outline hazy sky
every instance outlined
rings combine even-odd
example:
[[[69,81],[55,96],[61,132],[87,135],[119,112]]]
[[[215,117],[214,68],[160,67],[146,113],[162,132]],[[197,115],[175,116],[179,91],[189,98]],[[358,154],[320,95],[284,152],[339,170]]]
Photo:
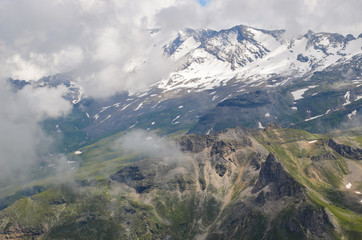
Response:
[[[174,68],[173,63],[166,60],[161,51],[162,45],[175,36],[178,31],[186,27],[220,29],[242,24],[265,29],[286,29],[290,36],[306,33],[307,30],[351,33],[357,36],[362,32],[362,0],[202,0],[50,0],[0,0],[0,7],[0,148],[0,169],[11,169],[17,166],[22,166],[22,161],[31,161],[37,158],[37,148],[42,147],[46,149],[48,140],[38,125],[44,118],[61,116],[71,111],[71,105],[62,98],[65,92],[65,88],[47,89],[40,90],[27,87],[18,92],[12,91],[4,81],[9,77],[26,80],[36,80],[42,77],[59,73],[68,73],[78,81],[86,95],[97,97],[107,97],[122,91],[137,91],[148,87]],[[161,28],[159,34],[149,34],[151,28]]]

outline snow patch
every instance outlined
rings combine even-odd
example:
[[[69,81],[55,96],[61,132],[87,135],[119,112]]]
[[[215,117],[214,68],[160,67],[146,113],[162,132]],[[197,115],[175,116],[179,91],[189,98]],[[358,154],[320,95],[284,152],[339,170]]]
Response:
[[[103,112],[112,106],[105,106],[107,107],[102,107],[100,111],[101,114]]]
[[[265,115],[265,117],[270,117],[270,113],[268,111]]]
[[[100,122],[101,123],[102,123],[108,119],[111,118],[111,115],[108,115],[105,119]]]
[[[122,109],[120,110],[122,111],[126,109],[126,108],[132,104],[133,103],[128,103],[130,104],[123,105]]]
[[[176,117],[170,122],[173,124],[177,124],[180,122],[176,121],[178,122],[175,121],[181,117],[181,115],[180,115]]]
[[[353,116],[355,116],[357,114],[357,110],[356,109],[354,110],[349,114],[347,115],[350,120],[352,120]]]
[[[293,110],[298,110],[298,108],[294,106],[290,108]]]
[[[83,153],[82,152],[78,150],[74,152],[75,155],[79,155]]]
[[[181,104],[178,108],[180,109],[184,107],[182,106]]]
[[[291,93],[293,96],[294,100],[297,100],[295,101],[302,99],[303,99],[303,97],[304,93],[310,89],[317,87],[318,86],[314,86],[314,85],[312,86],[307,87],[309,88],[298,89],[300,90],[292,91]]]
[[[345,95],[344,96],[346,102],[342,105],[344,106],[347,105],[351,103],[350,100],[350,91],[347,91]]]
[[[351,189],[352,185],[353,184],[349,183],[345,186],[347,189]]]
[[[319,140],[314,140],[312,141],[307,142],[310,144],[315,143]]]
[[[223,102],[223,101],[228,99],[233,95],[231,94],[230,94],[224,98],[220,101],[218,102]]]
[[[302,99],[304,94],[308,89],[309,88],[302,88],[304,89],[300,89],[296,91],[291,92],[291,93],[293,96],[294,100],[298,100]]]
[[[324,116],[324,114],[320,115],[319,115],[303,120],[305,121],[309,121],[320,117]]]
[[[261,122],[258,122],[258,128],[260,129],[264,129],[263,124],[262,126]]]
[[[118,108],[120,106],[121,102],[120,102],[113,104],[113,106]]]
[[[143,105],[143,102],[139,104],[136,109],[133,110],[136,111],[140,109]]]
[[[209,129],[206,134],[207,135],[209,135],[213,129],[212,127],[211,129]]]
[[[151,109],[153,109],[159,105],[162,101],[159,101],[158,103],[151,107]]]

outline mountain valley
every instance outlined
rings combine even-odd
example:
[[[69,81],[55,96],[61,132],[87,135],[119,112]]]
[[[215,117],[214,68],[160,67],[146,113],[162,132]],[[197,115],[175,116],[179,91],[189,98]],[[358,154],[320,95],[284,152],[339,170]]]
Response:
[[[72,112],[66,116],[46,119],[40,123],[45,132],[55,140],[52,149],[43,155],[27,176],[17,176],[13,182],[0,177],[0,239],[275,239],[362,239],[362,233],[362,47],[362,34],[358,36],[310,32],[292,39],[285,38],[285,30],[270,31],[241,25],[219,31],[186,29],[167,42],[153,44],[164,52],[164,57],[174,61],[176,68],[146,90],[138,93],[122,92],[108,98],[94,98],[85,94],[80,83],[68,73],[44,77],[36,81],[8,80],[15,92],[25,87],[46,88],[66,87],[67,92],[64,98],[72,104]],[[63,162],[56,158],[64,155]]]

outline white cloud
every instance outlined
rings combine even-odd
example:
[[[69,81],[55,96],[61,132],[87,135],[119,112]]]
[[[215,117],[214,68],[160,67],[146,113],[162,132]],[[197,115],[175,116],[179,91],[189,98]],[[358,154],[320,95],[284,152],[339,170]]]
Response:
[[[178,145],[173,141],[168,139],[164,139],[154,134],[140,129],[136,129],[126,134],[115,141],[113,145],[113,149],[121,149],[128,153],[140,155],[152,158],[157,158],[165,160],[171,162],[184,161],[186,157],[181,151]]]
[[[304,3],[309,10],[310,11],[311,11],[315,10],[316,6],[317,8],[318,0],[304,0]]]
[[[2,80],[0,83],[0,103],[1,107],[0,118],[0,130],[1,134],[0,141],[0,173],[1,181],[7,178],[19,178],[29,174],[29,167],[34,163],[38,162],[42,154],[47,152],[51,146],[52,142],[51,138],[45,134],[39,125],[40,122],[46,118],[51,117],[55,118],[67,114],[72,108],[71,104],[62,98],[66,91],[66,87],[50,88],[52,89],[42,88],[35,89],[30,86],[26,86],[21,90],[15,91]]]
[[[186,27],[197,28],[211,28],[216,29],[229,28],[240,23],[266,29],[287,29],[289,35],[304,34],[308,30],[359,34],[362,24],[361,14],[362,2],[358,0],[341,1],[337,0],[260,0],[256,1],[244,0],[211,0],[203,7],[195,0],[140,0],[136,1],[120,0],[59,0],[55,1],[39,0],[30,1],[24,0],[3,0],[0,4],[0,69],[1,77],[10,77],[28,80],[58,73],[69,72],[78,79],[88,95],[99,97],[106,97],[121,91],[136,91],[149,86],[173,69],[171,63],[166,63],[162,53],[161,45],[174,36],[175,32]],[[147,29],[159,26],[163,31],[151,36]],[[136,62],[139,64],[131,69],[135,70],[131,74],[125,69]],[[146,73],[151,70],[152,74],[149,78]]]

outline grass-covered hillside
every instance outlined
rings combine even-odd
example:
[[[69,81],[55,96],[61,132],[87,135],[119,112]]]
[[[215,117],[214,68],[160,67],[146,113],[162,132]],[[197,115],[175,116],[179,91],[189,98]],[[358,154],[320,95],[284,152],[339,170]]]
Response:
[[[311,134],[302,130],[279,128],[273,124],[262,130],[249,130],[242,128],[229,129],[214,135],[185,135],[181,132],[162,138],[150,133],[140,132],[120,133],[86,146],[66,156],[74,168],[32,181],[22,188],[16,187],[1,192],[0,239],[293,239],[361,239],[362,235],[362,154],[360,133],[358,129],[347,132],[337,132],[333,136]]]

